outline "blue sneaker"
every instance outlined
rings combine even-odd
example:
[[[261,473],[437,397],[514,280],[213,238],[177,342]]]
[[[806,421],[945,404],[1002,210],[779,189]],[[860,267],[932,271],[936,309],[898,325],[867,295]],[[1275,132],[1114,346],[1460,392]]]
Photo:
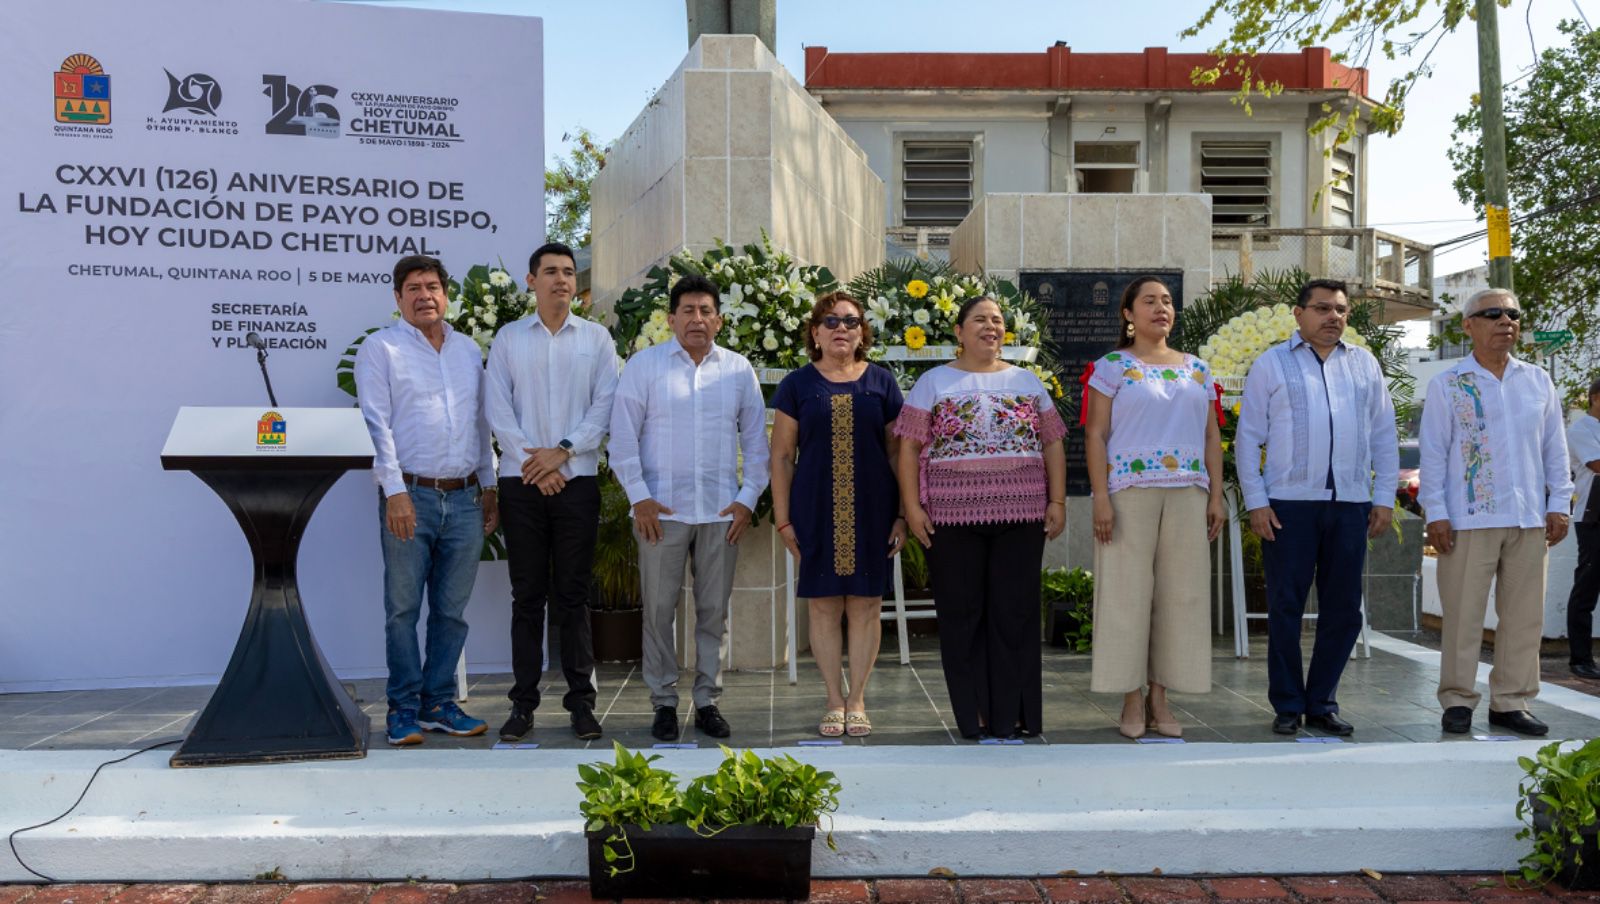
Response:
[[[456,736],[474,736],[482,734],[487,730],[487,722],[476,719],[463,712],[453,701],[444,701],[424,711],[416,724],[421,728],[445,733]]]
[[[418,723],[416,710],[407,708],[389,710],[387,716],[387,741],[392,746],[412,746],[422,744],[424,739],[422,730]]]

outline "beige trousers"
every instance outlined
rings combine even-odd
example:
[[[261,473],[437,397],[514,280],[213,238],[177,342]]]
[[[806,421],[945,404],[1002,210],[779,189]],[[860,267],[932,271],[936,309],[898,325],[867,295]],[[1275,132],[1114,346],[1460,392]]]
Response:
[[[1484,528],[1456,531],[1453,551],[1438,558],[1437,576],[1443,614],[1441,666],[1437,697],[1442,707],[1465,706],[1474,709],[1482,696],[1474,688],[1491,580],[1495,585],[1497,623],[1493,667],[1489,675],[1490,710],[1502,712],[1525,710],[1538,691],[1548,548],[1543,528]]]
[[[1206,530],[1207,492],[1199,487],[1165,488],[1133,487],[1110,494],[1115,518],[1111,543],[1095,545],[1095,590],[1091,691],[1127,693],[1152,682],[1179,692],[1203,693],[1211,689],[1211,657],[1209,600],[1210,568]]]

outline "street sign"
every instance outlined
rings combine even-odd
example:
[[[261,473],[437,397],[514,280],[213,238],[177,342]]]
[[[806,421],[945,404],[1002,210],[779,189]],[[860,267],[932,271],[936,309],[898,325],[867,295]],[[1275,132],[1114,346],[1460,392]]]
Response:
[[[1565,346],[1573,342],[1575,337],[1571,330],[1563,329],[1564,330],[1540,331],[1534,331],[1535,343],[1545,347],[1545,351],[1551,351]]]

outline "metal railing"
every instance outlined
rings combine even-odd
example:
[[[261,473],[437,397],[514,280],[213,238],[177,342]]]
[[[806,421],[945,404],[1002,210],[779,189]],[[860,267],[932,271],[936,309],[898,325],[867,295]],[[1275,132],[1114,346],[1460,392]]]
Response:
[[[1391,305],[1391,320],[1432,313],[1433,246],[1371,228],[1324,227],[1269,229],[1214,229],[1212,238],[1213,280],[1218,282],[1234,274],[1250,280],[1258,271],[1279,271],[1297,267],[1313,276],[1340,279],[1348,283],[1357,297],[1376,298]]]

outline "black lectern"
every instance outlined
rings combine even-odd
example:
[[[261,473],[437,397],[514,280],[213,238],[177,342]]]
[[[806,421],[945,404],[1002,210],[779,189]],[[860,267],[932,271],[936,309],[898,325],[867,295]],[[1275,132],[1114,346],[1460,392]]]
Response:
[[[160,459],[165,470],[190,470],[222,498],[246,535],[254,561],[254,586],[244,625],[222,679],[170,763],[175,767],[287,762],[302,760],[364,757],[370,722],[335,677],[317,645],[304,614],[296,576],[297,550],[317,503],[346,470],[371,468],[374,450],[358,409],[188,408],[180,409]]]

